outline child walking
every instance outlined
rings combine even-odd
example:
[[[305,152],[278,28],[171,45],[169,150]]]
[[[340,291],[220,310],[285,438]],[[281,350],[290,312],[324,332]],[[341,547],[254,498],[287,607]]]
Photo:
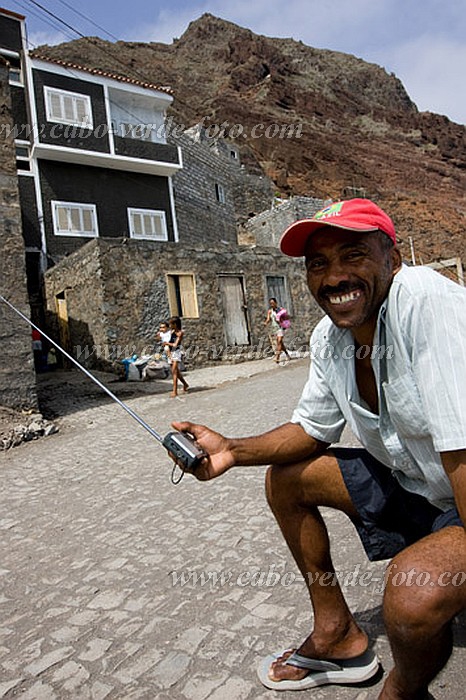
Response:
[[[170,349],[170,354],[171,368],[173,380],[173,389],[170,395],[173,398],[178,395],[178,380],[182,383],[184,392],[188,392],[189,386],[184,378],[180,368],[183,352],[182,341],[184,333],[182,329],[181,319],[176,316],[169,318],[169,327],[171,332],[171,336],[168,345]]]

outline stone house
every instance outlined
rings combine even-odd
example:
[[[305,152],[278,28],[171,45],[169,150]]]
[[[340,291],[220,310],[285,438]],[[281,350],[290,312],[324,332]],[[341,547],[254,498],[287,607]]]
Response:
[[[277,248],[282,232],[297,219],[310,218],[325,205],[324,200],[316,198],[295,196],[288,199],[274,198],[270,208],[265,208],[242,223],[239,228],[238,239],[241,244],[269,245]]]
[[[72,352],[83,363],[104,368],[107,363],[127,357],[134,353],[143,354],[153,352],[155,332],[160,321],[177,312],[181,314],[186,332],[188,362],[190,366],[225,360],[234,361],[262,357],[269,352],[270,344],[264,322],[268,297],[278,288],[284,290],[294,322],[287,344],[294,350],[306,351],[309,332],[320,314],[307,292],[301,261],[288,260],[274,248],[244,246],[235,250],[217,246],[208,250],[170,244],[143,244],[138,241],[118,241],[97,238],[50,270],[45,277],[46,295],[52,323],[56,297],[65,294],[68,313],[67,331],[60,336],[61,343],[69,342]],[[298,325],[297,318],[307,319],[304,324]]]

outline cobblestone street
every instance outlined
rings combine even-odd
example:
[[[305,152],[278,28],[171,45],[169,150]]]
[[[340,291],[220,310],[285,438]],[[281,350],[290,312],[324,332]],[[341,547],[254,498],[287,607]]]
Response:
[[[116,404],[106,399],[98,403],[75,404],[59,421],[60,432],[0,454],[2,553],[0,563],[0,698],[20,697],[24,700],[80,699],[265,700],[276,696],[259,684],[255,670],[260,659],[268,653],[300,643],[310,630],[312,622],[304,586],[266,504],[263,491],[264,468],[241,468],[207,484],[187,476],[176,486],[170,482],[171,464],[163,449]],[[247,376],[247,366],[191,371],[187,376],[193,391],[173,401],[158,391],[127,400],[131,407],[160,432],[165,432],[174,418],[204,422],[229,435],[251,434],[270,428],[288,419],[307,375],[307,360],[299,360],[278,368],[269,359],[250,364],[258,374]],[[350,523],[338,513],[324,511],[331,532],[336,570],[342,574],[349,603],[368,632],[386,671],[392,664],[380,612],[383,563],[368,564]],[[432,685],[432,695],[439,700],[465,697],[462,677],[465,663],[466,628],[463,620],[455,625],[455,652],[446,670]],[[376,698],[382,683],[369,687],[330,687],[304,692],[305,698],[351,700]],[[371,572],[370,585],[357,584],[361,573]],[[296,693],[282,692],[283,700],[297,697]]]

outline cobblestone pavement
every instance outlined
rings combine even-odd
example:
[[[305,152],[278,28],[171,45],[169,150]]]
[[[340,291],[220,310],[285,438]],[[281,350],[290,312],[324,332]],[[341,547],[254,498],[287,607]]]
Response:
[[[266,700],[276,696],[259,685],[255,669],[260,658],[272,651],[299,643],[308,633],[312,623],[302,582],[266,505],[263,493],[263,468],[240,468],[211,483],[199,483],[187,475],[176,487],[170,481],[171,466],[162,448],[115,403],[88,399],[81,406],[75,397],[71,410],[59,420],[60,433],[1,453],[0,527],[2,536],[0,568],[0,698],[20,697],[24,700],[74,699]],[[230,435],[249,434],[266,429],[289,418],[308,371],[304,359],[279,368],[266,360],[241,366],[193,371],[188,376],[193,392],[176,400],[155,391],[128,400],[131,407],[162,433],[174,418],[187,418],[207,423]],[[341,515],[325,510],[333,545],[335,563],[356,618],[365,626],[387,671],[392,664],[380,614],[382,564],[368,564],[350,525]],[[432,693],[439,700],[464,697],[461,672],[465,662],[466,629],[457,623],[454,654],[447,669],[434,683]],[[372,687],[323,688],[306,692],[303,697],[361,700],[376,699],[382,680]],[[284,700],[298,697],[295,693],[282,692]],[[359,577],[366,571],[373,576],[369,581]],[[222,380],[229,382],[214,388]]]

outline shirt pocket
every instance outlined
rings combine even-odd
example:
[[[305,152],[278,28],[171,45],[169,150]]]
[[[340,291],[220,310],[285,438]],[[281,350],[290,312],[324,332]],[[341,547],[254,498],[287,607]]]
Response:
[[[399,435],[409,438],[422,438],[430,434],[429,427],[423,409],[420,395],[416,384],[412,375],[406,374],[388,382],[383,382],[382,386],[386,403],[386,409],[390,420]]]

